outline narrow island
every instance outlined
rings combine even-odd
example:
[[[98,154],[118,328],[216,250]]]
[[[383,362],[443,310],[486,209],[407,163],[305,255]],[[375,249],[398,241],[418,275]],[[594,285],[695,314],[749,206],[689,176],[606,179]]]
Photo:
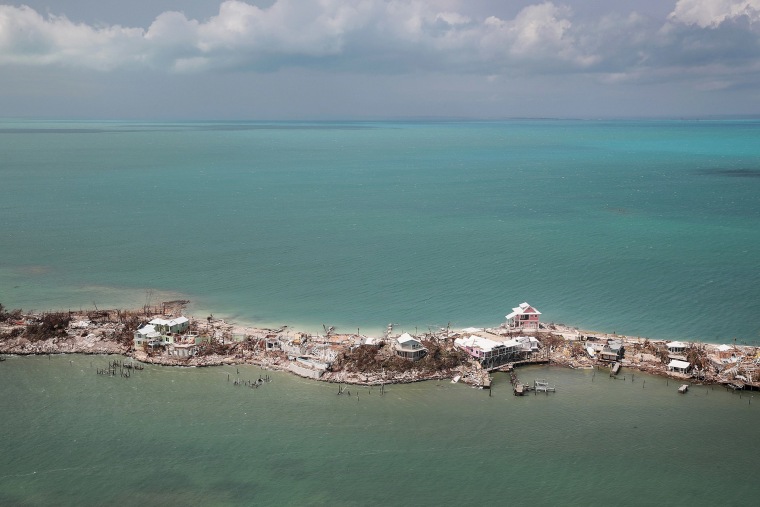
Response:
[[[541,312],[526,302],[514,307],[503,324],[494,328],[438,329],[419,334],[396,333],[390,324],[382,337],[339,333],[334,328],[325,326],[323,333],[311,334],[284,326],[277,329],[252,328],[226,322],[211,315],[200,319],[184,315],[188,301],[170,301],[136,310],[98,310],[36,313],[5,309],[0,303],[0,354],[30,355],[65,354],[120,354],[144,363],[191,367],[242,364],[258,365],[266,369],[288,371],[297,375],[322,381],[367,385],[449,379],[488,389],[491,384],[491,372],[513,371],[515,367],[528,364],[546,364],[572,368],[609,368],[611,376],[625,368],[702,384],[720,384],[732,389],[760,389],[755,370],[760,358],[760,348],[752,346],[668,341],[579,330],[568,325],[541,322]]]

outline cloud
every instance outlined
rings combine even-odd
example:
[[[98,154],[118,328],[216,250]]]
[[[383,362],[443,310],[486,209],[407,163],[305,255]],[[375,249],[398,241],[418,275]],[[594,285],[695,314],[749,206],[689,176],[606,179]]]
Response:
[[[62,15],[43,15],[28,7],[0,5],[0,64],[85,68],[108,72],[115,69],[151,68],[180,73],[219,71],[266,71],[294,67],[369,74],[423,72],[451,74],[479,74],[483,76],[568,73],[589,74],[606,83],[673,78],[678,75],[705,76],[704,89],[716,89],[749,77],[759,63],[760,0],[678,0],[667,19],[651,19],[635,13],[600,15],[578,19],[570,7],[549,1],[528,5],[510,17],[471,14],[465,0],[275,0],[266,8],[235,0],[222,1],[216,14],[206,19],[190,19],[182,12],[161,12],[147,28],[74,23]]]
[[[143,30],[136,28],[125,28],[117,25],[96,27],[71,22],[64,16],[49,16],[45,18],[27,6],[16,7],[0,5],[0,63],[9,64],[45,65],[54,64],[87,67],[106,70],[138,63],[144,60],[144,47]]]
[[[694,25],[704,28],[714,28],[725,22],[744,18],[752,24],[760,22],[760,0],[678,0],[674,9],[667,18],[671,21],[688,25]]]
[[[306,65],[315,61],[335,63],[342,56],[346,60],[336,65],[361,65],[369,61],[381,66],[374,71],[406,71],[415,65],[425,68],[475,70],[485,71],[492,65],[527,63],[536,61],[565,62],[584,65],[589,61],[574,48],[569,9],[549,2],[527,6],[513,19],[502,20],[495,16],[477,20],[455,8],[462,6],[457,2],[434,2],[418,0],[276,0],[270,7],[262,8],[237,0],[221,2],[218,14],[202,21],[190,19],[180,12],[165,12],[159,15],[147,29],[75,24],[62,15],[45,17],[28,7],[0,6],[0,62],[33,65],[55,64],[86,67],[104,70],[136,64],[177,70],[232,69],[238,68],[263,70],[294,64]]]

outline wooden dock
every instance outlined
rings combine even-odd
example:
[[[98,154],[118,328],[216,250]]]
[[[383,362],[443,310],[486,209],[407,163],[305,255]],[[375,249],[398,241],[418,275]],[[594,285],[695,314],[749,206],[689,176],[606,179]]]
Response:
[[[492,366],[485,369],[488,371],[502,371],[509,372],[513,370],[516,366],[531,365],[542,364],[546,364],[550,363],[550,360],[544,357],[539,358],[531,358],[522,360],[518,360],[505,363],[497,366]]]
[[[610,369],[610,376],[615,376],[619,373],[621,366],[620,362],[615,362],[611,364]]]
[[[678,392],[682,394],[686,393],[688,389],[689,385],[687,384],[683,384],[678,388]]]

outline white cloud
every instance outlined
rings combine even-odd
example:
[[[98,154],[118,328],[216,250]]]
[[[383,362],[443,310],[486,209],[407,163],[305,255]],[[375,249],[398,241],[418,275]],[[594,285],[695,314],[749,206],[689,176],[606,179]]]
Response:
[[[760,0],[678,0],[674,9],[669,16],[670,20],[689,25],[695,25],[702,28],[715,27],[728,20],[734,20],[741,17],[746,17],[750,23],[757,23],[760,19]]]
[[[143,30],[138,28],[125,28],[118,25],[96,27],[71,22],[64,16],[51,16],[45,18],[27,6],[15,7],[0,5],[0,63],[30,64],[34,65],[57,64],[88,67],[107,70],[136,63],[144,59],[144,49]]]
[[[225,0],[216,14],[205,19],[190,19],[181,12],[161,12],[147,28],[74,23],[62,15],[43,15],[28,7],[0,5],[0,64],[76,67],[108,71],[113,69],[143,67],[186,73],[223,69],[270,70],[287,67],[305,67],[378,74],[426,71],[454,74],[476,73],[485,76],[552,73],[590,73],[609,83],[676,75],[686,68],[708,73],[713,87],[735,81],[731,74],[756,66],[760,44],[755,28],[760,25],[760,0],[678,0],[667,19],[650,19],[635,13],[602,15],[578,19],[567,5],[547,1],[526,6],[511,16],[473,15],[464,0],[275,0],[266,8],[235,0]],[[747,20],[742,24],[726,28],[726,21]]]
[[[572,50],[573,42],[568,33],[572,25],[571,21],[568,19],[571,13],[570,9],[566,7],[558,7],[551,3],[544,3],[539,5],[532,5],[525,8],[520,12],[511,24],[511,30],[514,35],[514,41],[510,48],[511,54],[522,55],[530,54],[536,51],[542,52],[555,50],[562,52]]]
[[[572,22],[572,10],[565,6],[558,6],[550,2],[544,3],[525,7],[512,20],[503,20],[494,16],[487,18],[484,24],[487,30],[482,40],[482,45],[486,51],[500,56],[504,65],[546,70],[569,69],[581,70],[597,62],[596,56],[583,50],[578,35],[583,33]]]
[[[205,20],[193,20],[178,12],[165,12],[159,15],[147,29],[75,24],[63,16],[49,15],[45,17],[28,7],[0,6],[0,62],[35,65],[56,64],[87,67],[105,70],[136,63],[179,70],[238,67],[256,68],[263,60],[274,66],[294,59],[316,59],[364,52],[366,57],[386,54],[386,61],[420,58],[440,67],[456,62],[481,63],[485,68],[491,58],[521,60],[540,58],[581,61],[570,35],[570,10],[547,2],[526,7],[511,21],[491,17],[479,21],[457,9],[458,2],[434,2],[418,0],[277,0],[269,7],[262,8],[237,0],[226,0],[220,4],[218,14]]]

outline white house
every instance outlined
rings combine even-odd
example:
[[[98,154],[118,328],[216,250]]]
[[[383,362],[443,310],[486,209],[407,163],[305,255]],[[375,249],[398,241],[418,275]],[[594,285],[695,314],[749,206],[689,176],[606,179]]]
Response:
[[[497,364],[509,360],[521,359],[538,350],[539,350],[539,343],[537,339],[533,337],[521,336],[505,341],[496,341],[471,334],[468,338],[460,337],[455,340],[455,345],[464,350],[474,358],[478,360],[483,364]]]
[[[171,319],[156,318],[150,321],[149,324],[153,325],[157,331],[163,334],[174,333],[181,333],[189,328],[189,319],[183,316]]]
[[[404,333],[396,339],[395,351],[397,356],[407,359],[410,359],[415,361],[421,359],[427,352],[427,351],[420,341],[407,333]]]
[[[183,316],[168,320],[161,318],[155,318],[135,331],[133,340],[135,348],[142,347],[144,343],[162,345],[171,344],[176,341],[173,335],[186,331],[189,327],[189,319]]]
[[[667,343],[668,352],[672,354],[682,354],[685,350],[687,348],[687,344],[683,342],[678,341],[675,341]]]
[[[513,339],[519,344],[520,351],[525,352],[533,353],[538,351],[540,347],[539,341],[535,337],[529,336],[519,336]]]
[[[154,326],[150,324],[146,324],[139,328],[134,332],[134,336],[133,340],[135,349],[140,348],[146,343],[157,340],[161,339],[161,334],[156,330]]]
[[[669,372],[670,371],[684,374],[688,373],[690,367],[690,363],[686,361],[677,360],[673,358],[667,366]]]

